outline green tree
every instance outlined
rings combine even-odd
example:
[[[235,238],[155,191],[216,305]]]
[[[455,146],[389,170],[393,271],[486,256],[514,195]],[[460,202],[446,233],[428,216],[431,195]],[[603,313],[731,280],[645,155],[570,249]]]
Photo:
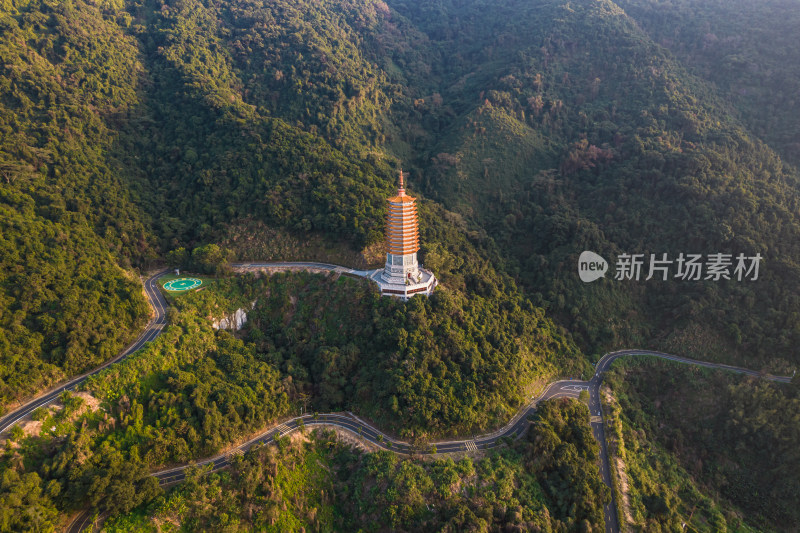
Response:
[[[193,249],[191,254],[192,264],[194,268],[201,272],[212,274],[221,274],[226,272],[231,255],[230,251],[221,247],[216,244],[212,243],[206,245],[200,246]]]

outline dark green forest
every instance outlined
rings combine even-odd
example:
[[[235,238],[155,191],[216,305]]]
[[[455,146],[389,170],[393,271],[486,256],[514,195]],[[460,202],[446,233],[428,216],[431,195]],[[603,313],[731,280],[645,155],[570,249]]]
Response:
[[[537,388],[557,375],[582,373],[585,364],[573,342],[551,321],[500,284],[483,287],[499,298],[452,290],[406,302],[380,297],[377,289],[363,279],[303,273],[249,276],[209,280],[204,290],[173,297],[169,327],[142,350],[90,378],[77,393],[63,393],[59,408],[39,408],[24,429],[17,425],[5,441],[0,463],[4,484],[0,486],[0,501],[14,502],[0,518],[0,530],[46,528],[85,506],[110,515],[125,513],[160,493],[149,471],[173,464],[182,464],[213,455],[260,432],[280,418],[306,412],[355,411],[424,449],[432,439],[452,434],[478,433],[504,424]],[[213,329],[212,320],[228,316],[239,308],[249,310],[246,327],[238,334]]]
[[[104,526],[108,532],[155,531],[154,522],[170,521],[188,530],[241,531],[263,530],[271,532],[309,530],[354,531],[593,531],[602,529],[602,503],[608,498],[608,490],[599,479],[595,465],[598,448],[588,429],[588,408],[577,402],[565,400],[543,404],[527,437],[516,442],[511,447],[478,459],[437,458],[426,462],[399,458],[389,452],[365,453],[340,442],[332,432],[317,431],[303,437],[284,437],[277,446],[258,448],[237,459],[228,472],[206,475],[199,468],[180,487],[161,496],[147,506],[117,518]]]
[[[800,103],[796,98],[800,82],[800,71],[792,38],[800,23],[796,2],[781,0],[769,0],[753,3],[742,0],[693,2],[682,0],[674,0],[668,3],[636,0],[621,0],[618,4],[644,28],[655,42],[667,49],[693,73],[711,82],[722,98],[735,108],[735,114],[748,128],[794,166],[800,165],[800,146],[798,142],[796,126],[800,118]]]
[[[800,431],[800,387],[770,384],[717,371],[704,370],[668,362],[636,359],[616,362],[607,380],[619,405],[614,410],[619,429],[613,439],[615,454],[624,458],[629,482],[632,514],[637,525],[647,531],[670,530],[695,512],[693,528],[699,531],[740,530],[744,520],[758,531],[794,531],[800,523],[796,502],[800,496],[800,458],[796,444]]]
[[[137,277],[131,272],[131,266],[152,254],[153,235],[144,221],[148,219],[124,177],[130,173],[109,155],[119,126],[118,118],[136,103],[140,69],[137,44],[114,19],[90,4],[20,3],[19,9],[5,1],[0,12],[0,169],[1,178],[0,279],[0,406],[31,394],[60,379],[95,366],[115,355],[144,326],[147,309]]]
[[[165,334],[134,357],[95,376],[84,389],[35,414],[36,429],[13,431],[0,458],[0,530],[52,530],[68,513],[87,507],[120,515],[151,501],[153,513],[232,483],[234,473],[187,483],[187,493],[159,495],[148,470],[209,455],[300,409],[354,409],[401,437],[420,441],[502,425],[530,393],[552,377],[581,375],[604,350],[632,347],[650,348],[788,374],[797,368],[800,337],[800,187],[798,16],[798,1],[514,0],[297,0],[0,0],[0,412],[115,355],[137,336],[149,318],[140,277],[168,265],[221,276],[213,288],[174,300]],[[511,490],[522,509],[486,501],[491,516],[475,515],[479,501],[441,494],[442,514],[399,503],[397,517],[374,515],[381,503],[324,499],[324,508],[349,528],[364,514],[387,526],[491,529],[537,527],[560,531],[602,527],[601,517],[549,483],[551,464],[527,471],[527,442],[493,459],[518,473]],[[421,262],[442,281],[433,298],[387,302],[358,280],[293,274],[266,279],[230,278],[225,262],[237,259],[323,260],[376,268],[382,260],[385,201],[402,166],[420,209]],[[683,427],[684,451],[674,435],[655,426],[635,442],[645,443],[653,435],[703,502],[708,523],[735,524],[740,511],[757,526],[798,521],[789,505],[758,475],[747,479],[759,496],[751,499],[726,484],[760,465],[743,464],[733,473],[728,459],[746,447],[775,445],[770,465],[793,464],[798,435],[776,430],[773,443],[725,432],[735,447],[718,446],[710,457],[696,457],[722,433],[698,436]],[[594,250],[612,263],[619,254],[740,253],[764,257],[758,281],[579,281],[575,265],[582,250]],[[423,494],[433,494],[438,467],[363,455],[324,439],[252,455],[235,468],[273,486],[230,498],[273,497],[277,490],[261,466],[324,457],[335,476],[403,486],[398,469],[413,469]],[[784,392],[749,384],[719,393],[742,409],[741,428],[761,427],[749,417],[793,404]],[[639,505],[641,523],[666,527],[692,511],[670,500],[656,501],[650,484]],[[304,506],[255,519],[230,501],[229,524],[320,524]],[[249,308],[249,326],[237,336],[211,330],[209,316]],[[465,486],[497,478],[463,466],[447,466]],[[197,507],[180,518],[197,529],[213,518]],[[621,398],[621,416],[637,417],[642,406]],[[558,437],[576,446],[577,432]]]
[[[596,350],[628,345],[656,347],[698,356],[789,369],[799,330],[796,316],[798,173],[748,128],[739,109],[710,82],[689,70],[641,29],[637,21],[612,2],[502,2],[492,9],[479,2],[408,3],[397,6],[447,51],[449,75],[458,82],[444,86],[439,94],[454,116],[420,158],[425,189],[431,197],[481,225],[501,249],[506,269],[526,288],[534,301],[562,321],[585,349]],[[610,259],[621,253],[677,253],[695,249],[731,253],[764,251],[763,276],[756,282],[599,282],[586,287],[575,274],[578,253],[588,248]]]
[[[401,164],[409,171],[412,190],[423,198],[422,259],[464,248],[512,279],[536,307],[544,308],[589,353],[626,345],[646,346],[785,371],[792,367],[800,329],[797,293],[798,221],[795,126],[796,50],[789,42],[795,12],[790,1],[743,6],[658,2],[464,1],[422,2],[347,0],[325,3],[163,1],[5,1],[2,6],[0,169],[3,180],[2,359],[0,401],[4,405],[103,361],[133,337],[147,314],[135,285],[135,273],[157,264],[172,249],[214,242],[248,219],[294,235],[298,242],[322,238],[355,252],[381,245],[386,198]],[[578,282],[574,266],[581,250],[592,249],[611,259],[622,253],[760,253],[765,259],[757,282]],[[304,260],[321,257],[313,249],[297,252]]]

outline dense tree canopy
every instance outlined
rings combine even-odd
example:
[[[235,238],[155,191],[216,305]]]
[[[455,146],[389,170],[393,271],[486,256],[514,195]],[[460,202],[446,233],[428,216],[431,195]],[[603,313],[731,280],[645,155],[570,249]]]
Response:
[[[65,395],[62,410],[40,409],[33,426],[10,433],[0,463],[0,530],[50,529],[61,514],[86,506],[119,514],[159,495],[147,469],[208,455],[300,408],[357,410],[409,440],[480,430],[502,423],[546,378],[584,373],[588,356],[612,347],[647,346],[787,373],[796,368],[800,338],[800,206],[798,202],[797,90],[796,1],[514,0],[333,0],[329,2],[266,0],[7,0],[0,3],[0,410],[114,356],[148,319],[138,275],[165,262],[204,274],[226,275],[228,261],[267,250],[271,259],[353,259],[351,267],[381,263],[386,202],[401,166],[410,172],[409,187],[420,200],[422,260],[443,282],[433,297],[404,303],[380,298],[366,282],[306,275],[221,280],[175,300],[166,332],[136,356],[95,376],[81,392],[100,406]],[[595,451],[578,406],[546,406],[530,442],[485,460],[486,471],[452,463],[427,465],[344,452],[359,480],[389,479],[379,502],[394,515],[365,514],[393,527],[590,529],[603,526],[597,503],[606,497],[589,470]],[[759,253],[765,258],[758,281],[579,281],[574,268],[580,251],[595,250],[612,262],[622,253]],[[712,421],[737,447],[768,447],[793,475],[798,436],[777,406],[791,400],[770,388],[750,390],[727,389],[733,425]],[[655,491],[662,478],[633,502],[645,525],[671,527],[680,519],[675,500],[699,501],[708,524],[737,523],[687,480],[683,496]],[[760,476],[748,480],[760,495],[750,499],[726,483],[710,483],[739,510],[796,522],[797,516]],[[258,521],[231,503],[224,516],[210,517],[198,508],[185,515],[191,527],[228,527],[237,520]],[[210,322],[239,308],[249,311],[249,326],[237,334],[213,331]],[[700,458],[736,478],[760,465],[742,463],[740,472],[725,470],[736,448],[721,447],[718,455]],[[305,506],[287,525],[325,520],[333,501],[321,496],[316,519]],[[225,478],[190,483],[200,500],[211,501]],[[448,495],[449,488],[479,480],[494,488],[484,494]],[[278,461],[262,450],[243,468],[266,480],[262,465]],[[444,515],[422,508],[420,494],[439,494]],[[246,496],[267,499],[287,489],[270,483]],[[264,523],[283,525],[280,509],[271,507]],[[297,449],[278,458],[299,461],[310,451]],[[692,435],[692,441],[710,447],[714,437]],[[648,458],[642,451],[635,458],[642,473]],[[685,481],[690,468],[668,470]],[[347,511],[364,512],[357,497]]]
[[[789,368],[800,330],[796,285],[798,267],[797,172],[777,155],[791,156],[791,103],[767,102],[767,95],[790,93],[796,82],[781,31],[771,33],[772,46],[759,45],[773,17],[784,27],[792,22],[770,7],[749,7],[746,22],[734,7],[719,11],[680,3],[626,2],[425,2],[346,0],[326,3],[238,0],[222,3],[201,0],[55,3],[36,0],[2,5],[2,101],[0,166],[3,182],[2,353],[0,403],[4,404],[110,357],[142,323],[145,311],[132,277],[117,268],[146,267],[157,253],[207,244],[243,218],[304,236],[315,235],[358,250],[380,243],[387,196],[401,160],[411,172],[411,184],[455,213],[423,200],[423,241],[431,257],[460,248],[460,240],[437,229],[449,225],[467,234],[476,254],[517,279],[536,304],[549,310],[589,351],[635,342],[728,360],[752,358],[777,370]],[[613,257],[621,253],[762,253],[765,263],[758,282],[615,283],[608,279],[586,287],[574,275],[575,258],[585,248]],[[754,88],[754,78],[766,86],[755,98],[734,96]],[[766,65],[768,78],[753,70],[753,64]],[[671,25],[653,23],[669,12]]]
[[[800,429],[800,399],[797,388],[789,385],[776,385],[719,371],[709,371],[661,361],[643,361],[617,363],[608,380],[619,405],[618,412],[619,428],[614,449],[626,462],[634,521],[649,530],[672,527],[691,518],[693,509],[698,510],[691,527],[704,531],[737,530],[742,521],[759,530],[793,531],[800,521],[795,503],[800,495],[800,462],[796,444]]]
[[[136,41],[119,25],[116,16],[82,2],[4,2],[0,11],[0,221],[0,406],[25,397],[60,378],[78,373],[114,356],[145,322],[146,308],[137,277],[129,273],[130,264],[152,253],[142,210],[134,201],[127,181],[131,173],[110,156],[120,116],[136,105],[139,65]]]
[[[492,452],[479,459],[440,458],[423,462],[399,458],[389,452],[365,453],[337,441],[335,434],[319,431],[306,437],[285,438],[276,446],[258,448],[236,460],[229,472],[202,476],[202,470],[195,471],[181,487],[139,510],[112,520],[107,526],[108,531],[154,531],[152,523],[168,516],[190,530],[245,531],[256,529],[268,531],[310,530],[365,531],[566,531],[573,532],[603,530],[602,506],[608,494],[595,467],[598,448],[589,431],[587,407],[571,401],[544,404],[529,438],[517,442],[510,448]]]
[[[6,476],[0,498],[31,493],[30,501],[8,515],[12,518],[39,506],[49,513],[54,507],[63,512],[86,505],[115,515],[158,495],[156,480],[146,474],[148,469],[207,457],[256,433],[283,416],[299,414],[300,409],[320,411],[353,410],[422,445],[430,438],[452,433],[476,432],[505,423],[530,393],[530,386],[553,375],[580,371],[583,367],[576,349],[540,310],[526,309],[501,285],[483,287],[505,296],[505,306],[478,295],[468,297],[452,288],[430,299],[418,298],[407,303],[382,297],[366,280],[304,273],[208,280],[203,290],[174,297],[170,327],[146,348],[90,378],[79,397],[66,392],[60,401],[64,409],[42,408],[35,413],[36,423],[12,435],[0,460],[0,473]],[[238,334],[211,328],[213,322],[239,309],[248,310],[247,326]],[[597,455],[596,445],[580,437],[586,461]],[[564,435],[565,445],[573,446],[574,428]],[[569,424],[580,425],[586,421],[572,417]],[[91,406],[81,398],[97,400]],[[548,462],[538,468],[556,468]],[[443,341],[432,343],[435,334]]]
[[[748,13],[758,12],[758,18],[741,17],[733,4],[720,11],[717,3],[661,2],[497,2],[397,2],[390,3],[424,32],[447,60],[438,97],[444,104],[425,106],[426,121],[435,119],[440,129],[415,160],[422,172],[425,192],[448,207],[479,223],[497,243],[507,267],[528,290],[536,302],[564,322],[583,346],[595,350],[630,345],[647,345],[701,356],[786,370],[796,363],[793,348],[800,334],[797,293],[798,265],[798,172],[787,164],[760,138],[745,128],[728,99],[705,80],[693,74],[640,28],[638,16],[677,48],[684,46],[682,20],[692,20],[687,33],[701,30],[712,16],[716,25],[743,32],[737,49],[770,31],[775,47],[755,46],[748,64],[769,56],[775,78],[792,79],[780,66],[793,47],[776,44],[796,32],[774,30],[770,20],[789,8],[748,4]],[[596,251],[613,263],[620,253],[667,254],[674,259],[681,253],[762,253],[764,262],[757,282],[643,282],[617,282],[608,278],[587,286],[576,277],[577,257],[584,249]],[[753,120],[791,120],[775,107],[747,106]],[[751,74],[764,96],[776,90],[759,74]],[[708,57],[705,72],[714,71],[717,61]],[[663,13],[673,17],[674,25],[664,25]],[[702,21],[691,17],[698,10],[704,13]],[[783,131],[797,131],[795,120]],[[628,13],[619,6],[639,5]]]

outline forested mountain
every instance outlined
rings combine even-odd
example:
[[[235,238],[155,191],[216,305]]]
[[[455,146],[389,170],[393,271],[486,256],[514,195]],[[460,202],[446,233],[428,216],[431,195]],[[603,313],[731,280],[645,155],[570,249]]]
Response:
[[[150,531],[152,522],[169,521],[189,530],[264,531],[332,530],[339,531],[476,531],[511,529],[523,531],[578,531],[602,525],[602,505],[609,491],[594,474],[597,445],[588,433],[588,409],[575,401],[545,403],[529,436],[503,452],[474,462],[468,457],[455,461],[450,457],[429,462],[401,459],[388,452],[364,453],[340,442],[332,431],[282,439],[278,446],[257,449],[238,460],[229,472],[207,476],[198,468],[178,491],[157,499],[145,509],[118,517],[105,525],[107,532]]]
[[[420,199],[421,259],[443,282],[434,299],[388,305],[362,286],[349,292],[329,281],[287,276],[277,285],[237,286],[242,298],[260,289],[250,328],[235,339],[205,324],[215,292],[176,305],[169,332],[132,361],[93,380],[86,392],[99,397],[105,408],[78,416],[79,406],[37,415],[49,422],[40,435],[9,441],[1,461],[0,498],[12,512],[0,516],[0,529],[48,528],[57,515],[90,504],[103,511],[126,512],[159,492],[145,476],[148,468],[207,455],[295,408],[304,397],[327,409],[358,408],[409,439],[487,428],[507,418],[539,379],[582,373],[603,350],[637,345],[788,374],[797,366],[800,337],[800,232],[798,118],[798,0],[720,1],[592,0],[0,0],[0,410],[112,357],[142,329],[148,314],[137,275],[189,257],[185,250],[220,242],[241,258],[266,249],[271,259],[357,258],[360,266],[381,263],[386,197],[393,192],[399,167],[408,171],[410,190]],[[613,262],[621,254],[762,254],[758,281],[614,281]],[[464,521],[498,528],[534,522],[572,529],[599,526],[595,508],[576,518],[545,485],[514,497],[549,503],[556,518],[517,516],[511,507],[490,517],[471,517],[447,495],[441,501]],[[591,249],[613,264],[607,278],[586,285],[576,276],[577,257]],[[335,472],[371,480],[378,470],[351,466]],[[195,510],[185,516],[199,525],[209,518]],[[362,460],[349,452],[338,459],[355,464]],[[410,529],[423,516],[403,518]]]
[[[129,183],[132,171],[112,156],[115,135],[127,111],[136,105],[141,66],[136,40],[119,24],[116,15],[104,14],[98,6],[84,4],[4,2],[0,16],[0,152],[1,196],[0,263],[0,404],[4,405],[62,378],[93,367],[115,355],[142,327],[147,310],[138,280],[128,269],[151,254],[152,233],[147,229],[145,216]]]
[[[740,0],[726,1],[712,0],[700,2],[676,1],[665,3],[648,0],[619,0],[618,4],[660,45],[667,49],[695,74],[713,83],[718,92],[734,106],[749,130],[765,141],[795,167],[800,163],[800,144],[796,126],[800,120],[800,103],[796,98],[800,85],[800,64],[795,37],[800,20],[797,2],[790,0],[769,0],[756,3]]]
[[[693,507],[706,516],[707,531],[740,530],[742,518],[758,531],[793,531],[800,525],[800,515],[795,504],[800,493],[800,460],[796,444],[800,431],[800,388],[781,387],[717,371],[709,371],[662,361],[627,360],[608,376],[608,382],[619,402],[619,408],[612,408],[618,420],[613,445],[615,455],[623,457],[628,478],[631,522],[647,531],[672,527],[684,520]]]
[[[729,103],[649,37],[627,13],[611,2],[504,2],[492,9],[478,2],[436,4],[443,12],[433,17],[424,4],[410,2],[396,7],[416,22],[452,58],[453,82],[441,88],[442,99],[460,112],[420,157],[428,194],[485,227],[508,259],[507,266],[540,302],[571,326],[571,331],[590,348],[646,344],[709,357],[755,361],[789,359],[798,334],[796,288],[798,228],[797,172],[737,120]],[[588,287],[575,276],[576,257],[585,248],[612,257],[622,253],[667,254],[674,259],[680,253],[761,253],[765,258],[761,279],[755,283],[602,282]]]
[[[171,248],[215,239],[227,225],[249,217],[300,234],[321,234],[358,249],[381,242],[385,198],[401,160],[411,170],[411,185],[461,216],[481,253],[523,285],[535,303],[549,309],[590,351],[632,342],[786,368],[800,331],[797,286],[797,173],[755,135],[791,156],[791,126],[771,127],[753,121],[788,115],[756,98],[748,105],[728,97],[739,89],[723,86],[738,70],[724,75],[708,66],[718,61],[682,40],[640,30],[664,9],[640,1],[628,6],[635,19],[613,2],[391,2],[346,0],[322,4],[244,1],[184,2],[12,2],[3,8],[3,85],[4,255],[4,400],[105,359],[142,323],[143,308],[130,279],[114,266],[139,265]],[[622,283],[605,280],[587,287],[575,277],[575,258],[583,248],[605,253],[762,253],[764,264],[759,282]],[[774,74],[785,61],[777,31],[775,47],[758,48],[750,62],[767,55]],[[423,219],[423,231],[454,220],[436,210]],[[743,24],[732,8],[718,25],[731,33]],[[422,238],[427,250],[452,247],[429,233]],[[767,22],[741,34],[746,42],[757,39]],[[679,6],[670,11],[679,22],[695,11]],[[660,44],[683,43],[674,57]],[[782,71],[791,93],[791,65]],[[88,304],[71,310],[71,297]],[[766,7],[754,21],[770,20]]]

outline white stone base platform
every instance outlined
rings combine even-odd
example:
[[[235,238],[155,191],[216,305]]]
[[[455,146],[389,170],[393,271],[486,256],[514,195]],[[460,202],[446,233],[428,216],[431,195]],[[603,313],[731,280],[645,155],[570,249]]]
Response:
[[[420,268],[418,271],[420,275],[418,282],[403,283],[403,278],[391,278],[387,281],[382,275],[385,269],[377,269],[367,277],[378,285],[382,295],[398,297],[406,300],[414,295],[421,294],[426,296],[430,296],[438,282],[433,273],[425,269]]]

